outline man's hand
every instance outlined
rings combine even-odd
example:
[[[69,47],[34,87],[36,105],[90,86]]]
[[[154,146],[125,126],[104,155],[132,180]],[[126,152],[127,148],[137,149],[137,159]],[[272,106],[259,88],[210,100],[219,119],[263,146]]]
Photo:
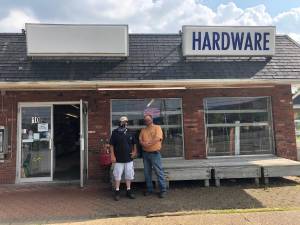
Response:
[[[133,159],[137,157],[137,152],[133,151],[131,154],[131,158]]]
[[[152,141],[148,142],[142,141],[140,141],[140,144],[144,147],[148,147],[152,145],[153,145]]]
[[[116,163],[116,157],[113,155],[111,155],[111,161],[112,163]]]
[[[141,145],[144,147],[149,147],[157,143],[158,142],[162,141],[161,140],[160,138],[156,138],[152,140],[147,142],[141,142]]]
[[[137,148],[136,144],[134,144],[131,154],[131,158],[133,159],[137,157]]]
[[[114,149],[113,145],[110,145],[110,149],[111,161],[112,163],[116,163],[116,158],[114,153]]]

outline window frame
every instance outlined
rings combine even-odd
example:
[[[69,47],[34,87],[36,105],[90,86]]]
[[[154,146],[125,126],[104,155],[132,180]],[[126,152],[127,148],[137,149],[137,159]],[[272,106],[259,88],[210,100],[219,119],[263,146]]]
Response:
[[[111,135],[113,127],[112,122],[112,118],[113,114],[112,109],[112,103],[113,101],[122,100],[126,101],[133,100],[142,100],[154,98],[155,99],[173,99],[180,100],[181,114],[181,119],[182,137],[182,156],[176,157],[168,157],[166,158],[162,157],[163,160],[176,159],[185,159],[185,143],[184,124],[184,118],[183,107],[183,103],[182,98],[178,97],[169,98],[167,97],[148,97],[144,98],[111,98],[110,101],[110,135]]]
[[[206,158],[218,158],[247,157],[251,157],[255,156],[259,157],[268,156],[272,156],[276,155],[276,147],[274,131],[274,127],[272,101],[272,96],[246,96],[248,97],[240,96],[225,96],[227,97],[219,96],[211,96],[209,97],[204,97],[203,100],[203,107],[204,117],[203,115],[204,123],[204,130],[205,140]],[[234,155],[214,156],[210,156],[208,155],[209,145],[207,135],[207,128],[214,127],[233,127],[237,126],[233,123],[227,124],[222,123],[218,124],[206,124],[206,118],[207,110],[205,106],[206,106],[206,101],[210,98],[263,98],[267,98],[269,99],[270,111],[258,109],[257,110],[253,109],[241,110],[239,111],[250,112],[260,112],[265,111],[270,115],[268,115],[270,122],[271,137],[270,138],[271,149],[270,153],[260,154],[254,154],[240,155],[242,154]],[[237,125],[240,129],[244,124],[247,124],[252,126],[256,126],[268,124],[270,123],[263,121],[265,122],[245,123],[239,124]],[[218,110],[219,112],[223,111],[226,112],[235,111],[233,110]],[[210,110],[213,111],[218,111],[216,110]],[[225,126],[220,126],[220,125],[224,125]],[[239,142],[240,144],[240,140],[239,138]]]

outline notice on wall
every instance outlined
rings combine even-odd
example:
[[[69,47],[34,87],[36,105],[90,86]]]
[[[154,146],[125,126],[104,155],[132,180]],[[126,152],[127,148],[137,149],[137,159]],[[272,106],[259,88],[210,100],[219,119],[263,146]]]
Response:
[[[39,123],[38,126],[38,132],[47,132],[48,130],[48,123]]]

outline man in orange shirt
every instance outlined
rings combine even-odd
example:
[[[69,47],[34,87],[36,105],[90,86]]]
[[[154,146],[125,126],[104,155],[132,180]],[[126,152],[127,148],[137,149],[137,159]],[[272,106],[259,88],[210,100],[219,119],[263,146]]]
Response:
[[[144,120],[146,127],[141,130],[139,137],[139,141],[143,148],[143,152],[144,174],[145,178],[147,187],[147,191],[143,194],[148,195],[153,193],[152,172],[152,166],[157,176],[160,190],[159,197],[163,199],[166,195],[166,184],[163,170],[161,160],[161,156],[160,151],[162,146],[163,134],[161,127],[158,125],[153,124],[153,119],[151,115],[145,115]]]

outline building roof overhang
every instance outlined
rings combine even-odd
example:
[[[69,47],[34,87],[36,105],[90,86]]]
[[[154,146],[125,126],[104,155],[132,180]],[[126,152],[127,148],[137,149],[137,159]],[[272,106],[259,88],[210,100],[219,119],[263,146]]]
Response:
[[[116,90],[157,90],[180,89],[192,89],[223,88],[246,88],[267,87],[271,87],[277,85],[291,85],[300,86],[300,80],[296,79],[248,79],[219,79],[221,80],[213,79],[179,79],[177,80],[138,80],[110,81],[106,80],[88,81],[45,81],[23,82],[0,82],[0,89],[3,90],[17,91],[28,90],[32,91],[47,90],[97,90],[101,91]]]

